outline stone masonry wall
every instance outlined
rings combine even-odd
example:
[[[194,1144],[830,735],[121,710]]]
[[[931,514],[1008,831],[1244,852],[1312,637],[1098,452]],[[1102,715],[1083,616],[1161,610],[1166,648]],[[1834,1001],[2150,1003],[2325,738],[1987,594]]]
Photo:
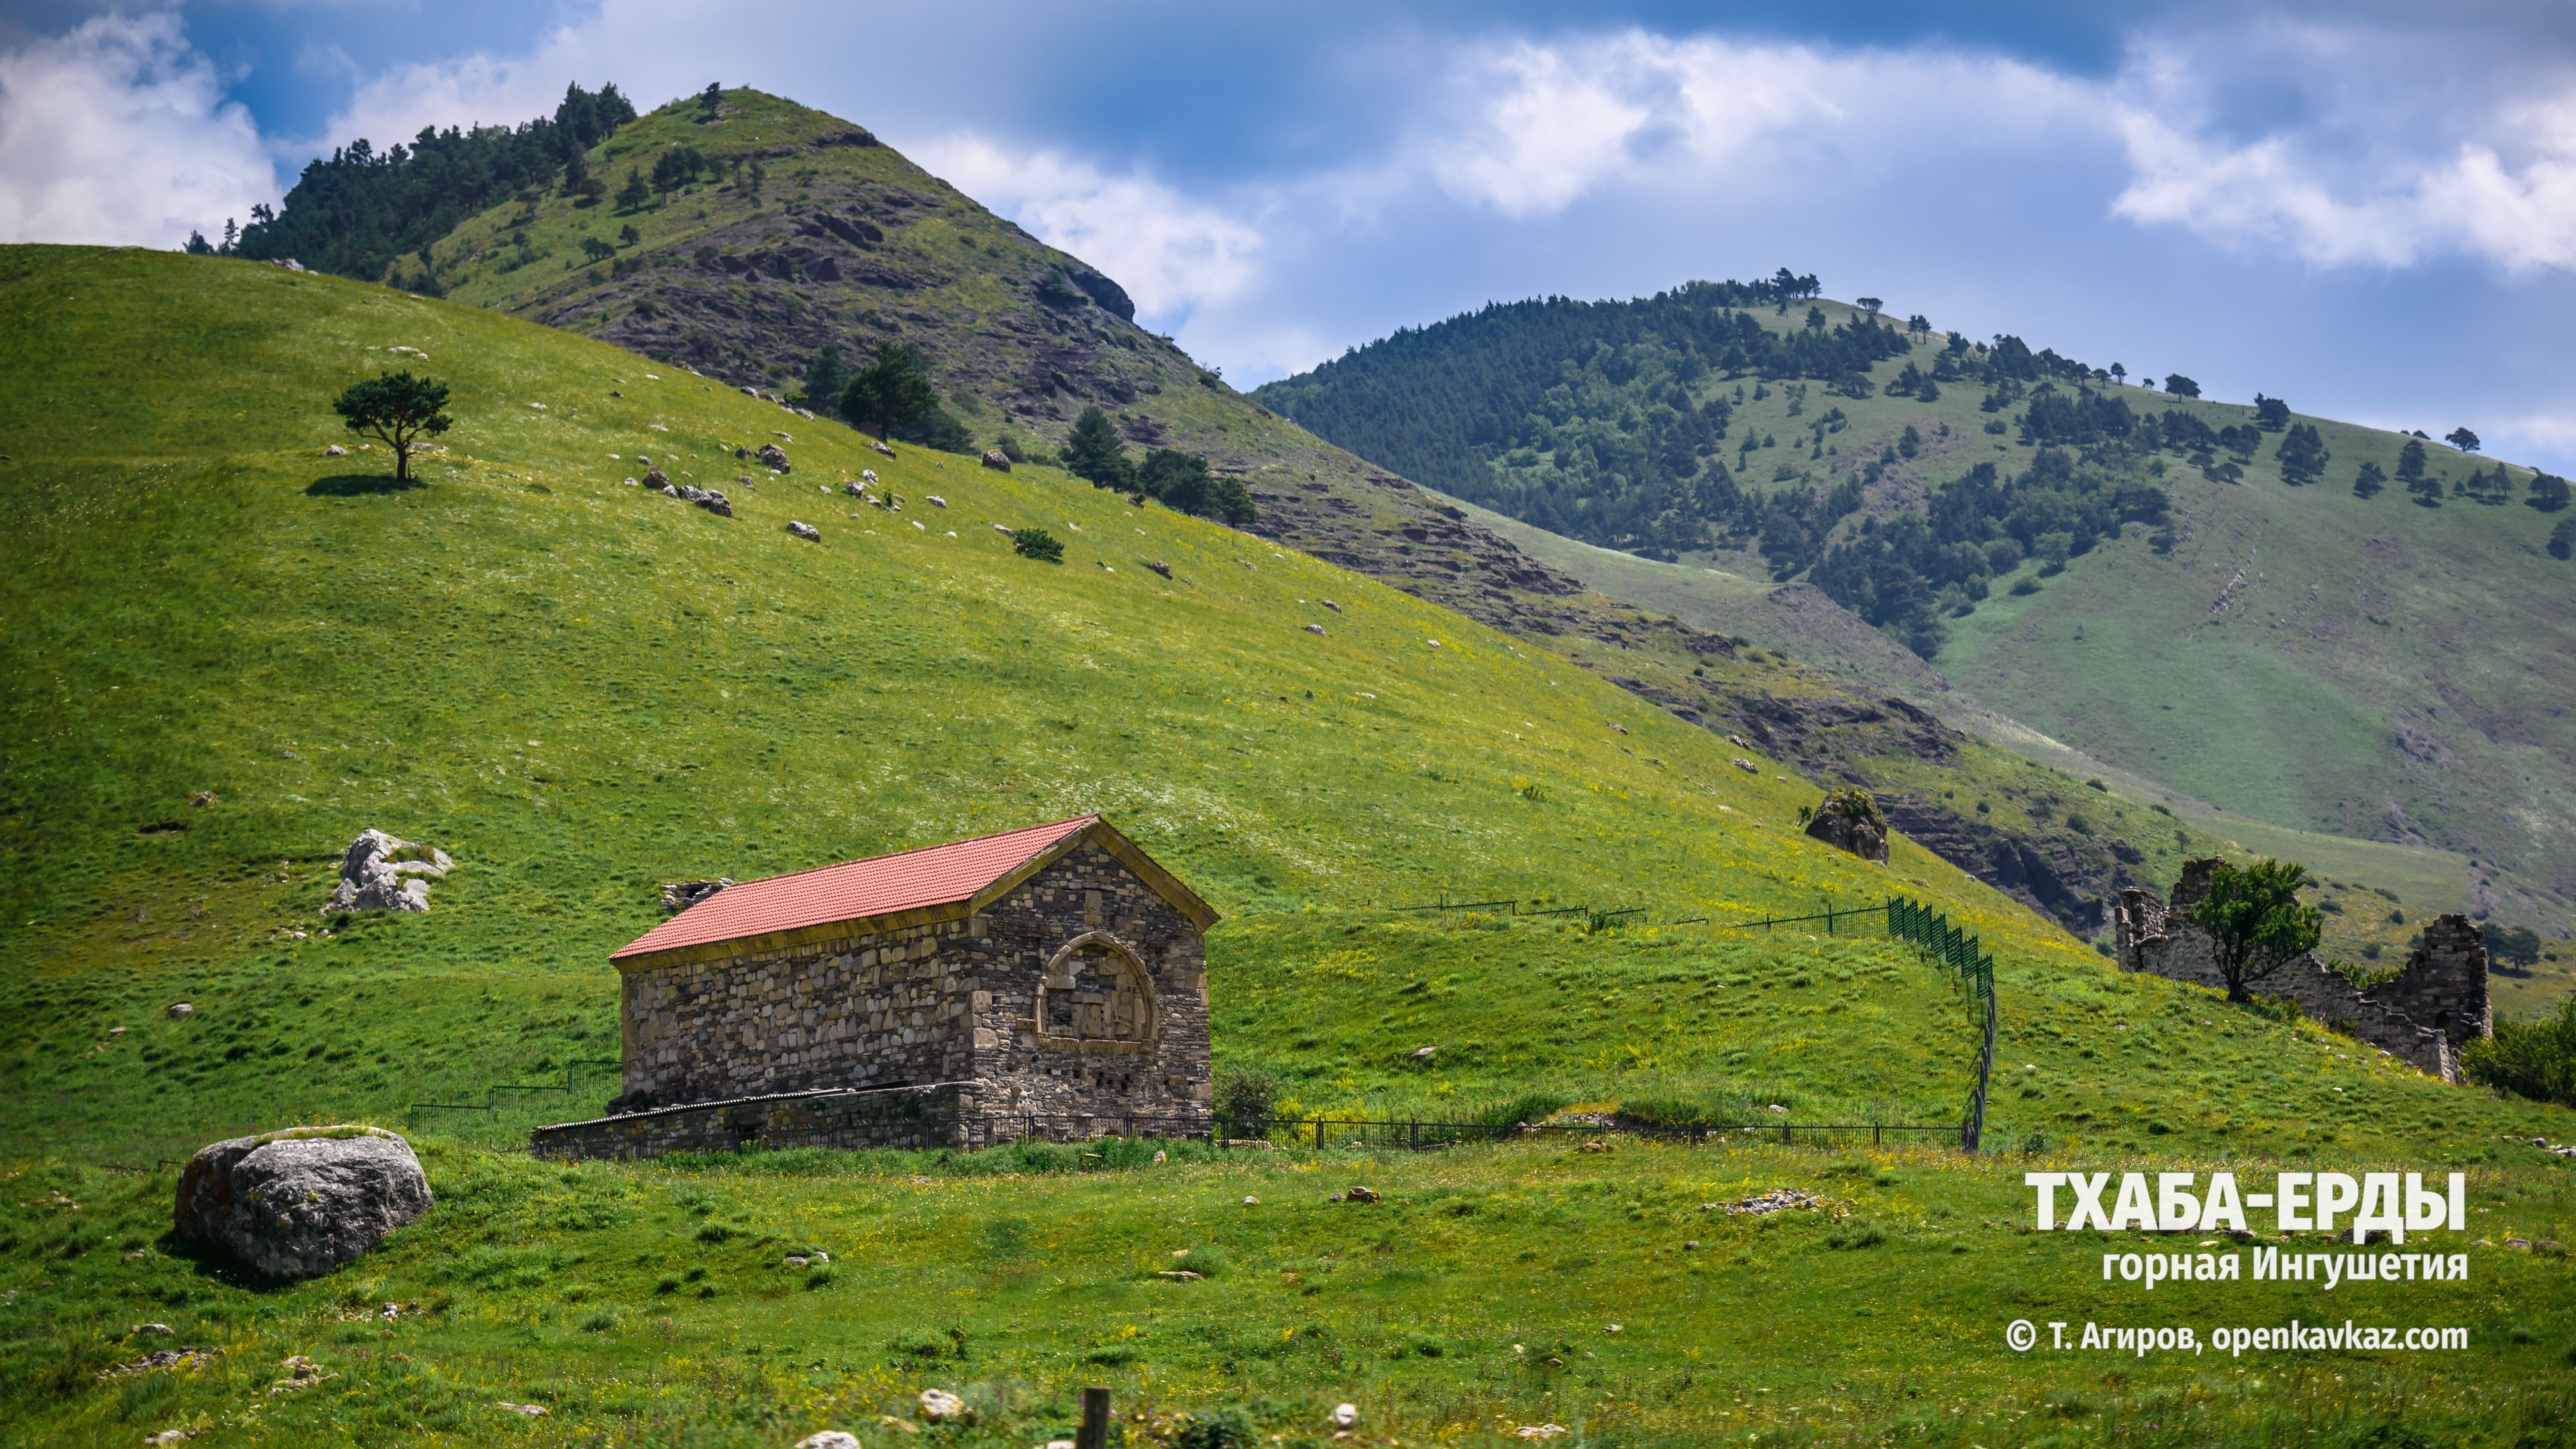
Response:
[[[999,1121],[1017,1113],[1034,1119],[1041,1136],[1079,1130],[1083,1114],[1140,1116],[1167,1133],[1205,1130],[1211,1111],[1211,1068],[1204,942],[1194,925],[1108,852],[1087,843],[1047,867],[983,913],[974,1012],[974,1077],[985,1086],[985,1109]],[[1086,939],[1092,960],[1130,958],[1142,968],[1152,993],[1152,1039],[1084,1034],[1052,1027],[1039,1018],[1050,970],[1067,946]]]
[[[704,1103],[905,1083],[972,1082],[982,1115],[1018,1119],[1025,1133],[1081,1137],[1112,1128],[1179,1134],[1206,1129],[1211,1093],[1204,945],[1196,926],[1107,851],[1087,841],[1040,870],[976,916],[629,972],[623,977],[625,1087],[663,1104]]]
[[[800,1093],[744,1098],[540,1127],[530,1135],[533,1155],[547,1159],[636,1159],[680,1151],[705,1152],[734,1151],[750,1147],[920,1148],[982,1145],[972,1084],[947,1083],[926,1087]]]
[[[2396,978],[2362,991],[2311,952],[2287,964],[2249,989],[2295,1001],[2305,1015],[2322,1022],[2345,1024],[2357,1040],[2372,1044],[2449,1083],[2458,1080],[2455,1050],[2469,1039],[2491,1035],[2487,955],[2480,929],[2461,915],[2444,915],[2426,927],[2425,946],[2412,954]],[[2113,914],[2120,970],[2160,975],[2225,991],[2225,981],[2217,966],[2214,939],[2189,916],[2206,891],[2213,860],[2195,860],[2186,864],[2169,903],[2149,891],[2127,888]]]
[[[957,973],[968,961],[955,949],[971,928],[963,919],[848,936],[842,939],[628,972],[622,980],[626,1090],[647,1092],[662,1105],[825,1089],[956,1080],[971,1075],[965,1012],[970,987]]]

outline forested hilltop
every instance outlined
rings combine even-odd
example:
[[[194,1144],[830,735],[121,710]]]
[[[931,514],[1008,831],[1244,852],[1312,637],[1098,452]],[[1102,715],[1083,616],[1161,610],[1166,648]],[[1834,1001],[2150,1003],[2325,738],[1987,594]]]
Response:
[[[2576,738],[2552,684],[2576,638],[2566,600],[2576,529],[2565,479],[2484,458],[2471,430],[2387,432],[2297,413],[2283,398],[2218,403],[2181,373],[2150,381],[2003,335],[1980,342],[1868,299],[1823,301],[1816,279],[1784,269],[1762,282],[1697,282],[1636,301],[1537,300],[1497,305],[1392,336],[1254,393],[1255,399],[1364,457],[1511,518],[1604,548],[1816,588],[2015,720],[2137,774],[2240,813],[2297,829],[2459,850],[2475,861],[2468,893],[2478,907],[2562,922],[2576,881]]]

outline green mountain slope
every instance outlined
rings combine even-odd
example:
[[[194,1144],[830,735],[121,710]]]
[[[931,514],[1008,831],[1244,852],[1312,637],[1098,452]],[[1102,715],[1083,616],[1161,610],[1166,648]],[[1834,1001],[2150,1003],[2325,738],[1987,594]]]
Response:
[[[2009,338],[1989,347],[1896,326],[1844,305],[1796,300],[1783,310],[1701,283],[1634,304],[1520,303],[1409,332],[1256,394],[1311,428],[1462,498],[1576,538],[1757,578],[1806,580],[1898,639],[1994,713],[2170,790],[2276,826],[2453,851],[2470,859],[2473,909],[2565,936],[2576,883],[2576,746],[2552,665],[2574,646],[2564,564],[2545,549],[2557,518],[2553,480],[2432,445],[2422,496],[2405,490],[2405,435],[2126,387]],[[2279,454],[2311,431],[2329,458],[2315,481],[2289,486]],[[2386,482],[2376,497],[2355,494],[2365,464]]]
[[[1546,650],[1309,557],[1029,468],[1004,475],[914,448],[897,457],[632,353],[486,311],[240,261],[24,246],[0,250],[0,302],[29,343],[0,382],[0,518],[19,565],[0,579],[0,717],[0,1174],[0,1402],[11,1442],[109,1445],[191,1428],[250,1445],[352,1439],[773,1444],[837,1426],[892,1444],[924,1387],[963,1390],[984,1416],[956,1442],[1047,1442],[1074,1387],[1108,1381],[1155,1442],[1231,1403],[1284,1435],[1355,1399],[1376,1436],[1516,1443],[1515,1426],[1577,1420],[1641,1444],[1703,1442],[1710,1423],[1803,1435],[1820,1405],[1876,1437],[2015,1418],[2165,1423],[2188,1391],[2194,1443],[2273,1441],[2284,1398],[2189,1360],[2051,1360],[2006,1383],[1992,1367],[1997,1306],[2124,1314],[2089,1239],[2014,1236],[2025,1166],[2464,1165],[2497,1234],[2565,1235],[2565,1167],[2524,1142],[2570,1137],[2567,1112],[2444,1087],[2326,1033],[2110,966],[2017,904],[1900,837],[1889,867],[1858,863],[1786,828],[1814,786]],[[609,1093],[617,987],[604,953],[652,923],[661,880],[784,870],[1081,809],[1104,809],[1228,913],[1209,941],[1219,1061],[1272,1067],[1301,1107],[1488,1117],[1551,1101],[1661,1115],[1783,1105],[1788,1119],[1955,1109],[1971,1038],[1943,977],[1891,943],[1672,923],[1920,895],[1980,933],[1997,956],[2004,1026],[1991,1155],[1768,1145],[1477,1148],[1418,1158],[1346,1143],[1227,1158],[1194,1143],[975,1155],[805,1153],[566,1168],[487,1149]],[[570,1074],[574,1090],[489,1114],[430,1112],[414,1128],[440,1204],[353,1269],[303,1284],[256,1284],[167,1240],[170,1159],[228,1130],[368,1118]],[[2349,1354],[2289,1404],[2301,1423],[2367,1430],[2389,1402],[2462,1442],[2499,1442],[2557,1413],[2565,1282],[2550,1261],[2479,1248],[2478,1281],[2406,1301],[2491,1343],[2473,1401],[2425,1394],[2416,1363]],[[404,490],[372,450],[330,459],[332,393],[399,360],[453,383],[457,426]],[[367,825],[443,846],[458,860],[424,915],[340,921],[323,914],[338,850]],[[1379,910],[1468,892],[1653,908],[1650,921],[1593,934],[1561,919]],[[624,483],[647,455],[678,477],[729,483],[736,447],[781,440],[794,471],[733,487],[729,519]],[[1704,1208],[1794,1184],[1851,1211],[1754,1220]],[[2310,1289],[2267,1284],[2254,1300],[2182,1297],[2196,1316],[2311,1313]],[[1700,677],[1792,694],[1795,670],[1716,655]],[[191,1373],[98,1374],[176,1344],[224,1350]],[[995,523],[1058,530],[1062,566],[1017,556]],[[269,1393],[290,1353],[339,1376],[312,1392]],[[904,508],[866,506],[836,486],[866,468]],[[1386,1194],[1374,1209],[1320,1201],[1353,1180]]]
[[[1165,340],[1134,327],[1121,289],[1079,260],[1045,247],[844,121],[747,89],[727,92],[712,121],[698,98],[667,105],[609,134],[585,155],[587,174],[609,181],[669,171],[675,157],[705,158],[697,177],[627,208],[548,191],[476,215],[428,250],[449,295],[686,363],[732,383],[768,382],[792,392],[797,372],[828,342],[854,357],[889,339],[919,346],[944,390],[945,406],[983,437],[1059,439],[1081,406],[1104,407],[1137,445],[1180,445],[1245,480],[1262,512],[1254,532],[1569,654],[1639,696],[1848,780],[1907,791],[1908,820],[1946,857],[2078,930],[2091,930],[2148,855],[2181,852],[2193,843],[2130,834],[2122,847],[1957,806],[1956,791],[1913,788],[1976,747],[1829,675],[1799,670],[1726,670],[1719,690],[1706,667],[1733,655],[1729,641],[1590,592],[1401,477],[1365,463],[1235,393]],[[1849,762],[1881,755],[1893,769],[1855,772]],[[2047,787],[2063,799],[2077,781]]]
[[[1790,821],[1814,785],[1728,763],[1742,751],[1553,655],[1317,561],[1034,468],[1003,475],[918,449],[888,461],[857,438],[628,353],[481,310],[246,262],[24,247],[1,254],[0,290],[38,344],[0,392],[8,529],[25,563],[0,588],[10,677],[44,682],[6,703],[9,969],[33,1053],[11,1058],[13,1131],[115,1134],[143,1094],[184,1108],[185,1133],[261,1116],[311,1092],[377,1110],[594,1056],[613,1038],[604,954],[651,923],[659,880],[779,871],[1092,809],[1107,811],[1232,913],[1536,894],[1686,917],[1933,892],[2001,938],[2063,961],[2074,943],[1926,852],[1905,844],[1891,872],[1806,841]],[[454,383],[457,427],[403,491],[369,452],[328,459],[334,392],[401,359]],[[322,935],[332,861],[367,826],[439,844],[463,863],[433,913]],[[215,991],[251,993],[215,1056],[203,1022],[181,1032],[196,1047],[132,1077],[133,1053],[56,1075],[110,993],[127,1004]],[[243,1030],[348,972],[388,973],[391,1015],[270,1039]],[[736,498],[731,519],[625,484],[646,457]],[[731,450],[785,435],[795,472],[743,486]],[[1050,527],[1068,546],[1061,567],[1017,557],[995,525]],[[516,1023],[453,1054],[413,1022],[486,1023]],[[900,513],[863,505],[840,487],[869,467],[908,502]],[[161,347],[137,368],[98,368],[148,328]],[[819,525],[820,547],[785,531],[791,519]]]

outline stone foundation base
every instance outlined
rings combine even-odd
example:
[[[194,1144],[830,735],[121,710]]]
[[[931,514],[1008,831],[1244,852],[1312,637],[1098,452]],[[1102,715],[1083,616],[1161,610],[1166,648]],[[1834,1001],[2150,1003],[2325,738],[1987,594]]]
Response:
[[[642,1159],[674,1152],[722,1152],[803,1147],[923,1149],[949,1147],[971,1150],[1023,1139],[1081,1141],[1106,1136],[1206,1137],[1213,1123],[1205,1116],[1177,1118],[1123,1114],[1052,1116],[984,1112],[975,1082],[952,1082],[919,1087],[825,1090],[723,1100],[535,1128],[530,1135],[533,1156],[553,1160]]]

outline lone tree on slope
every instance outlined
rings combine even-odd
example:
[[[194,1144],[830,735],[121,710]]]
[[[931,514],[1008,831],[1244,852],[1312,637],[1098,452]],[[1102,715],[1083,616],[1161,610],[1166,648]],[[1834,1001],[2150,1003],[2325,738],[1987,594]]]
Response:
[[[2477,452],[2482,446],[2480,437],[2465,426],[2456,428],[2444,437],[2444,441],[2464,452]]]
[[[2199,398],[2200,389],[2196,381],[2178,373],[2167,375],[2163,390],[2172,395],[2188,398]]]
[[[1090,405],[1079,415],[1064,445],[1062,456],[1066,470],[1101,487],[1124,488],[1135,486],[1135,469],[1104,410]]]
[[[349,430],[384,441],[395,453],[398,484],[408,486],[408,458],[422,437],[445,433],[454,421],[441,411],[449,398],[449,387],[405,371],[350,385],[332,404]]]
[[[888,437],[892,426],[904,424],[929,411],[936,403],[936,393],[916,350],[906,344],[884,343],[879,345],[874,362],[854,375],[842,395],[841,412],[853,421],[872,420],[880,439]]]
[[[2306,880],[2303,865],[2262,858],[2242,870],[2222,861],[2213,865],[2206,895],[2192,908],[2192,919],[2213,936],[2215,962],[2232,1002],[2251,1001],[2250,984],[2274,975],[2284,965],[2315,947],[2321,935],[2321,910],[2299,904],[2297,893]]]

